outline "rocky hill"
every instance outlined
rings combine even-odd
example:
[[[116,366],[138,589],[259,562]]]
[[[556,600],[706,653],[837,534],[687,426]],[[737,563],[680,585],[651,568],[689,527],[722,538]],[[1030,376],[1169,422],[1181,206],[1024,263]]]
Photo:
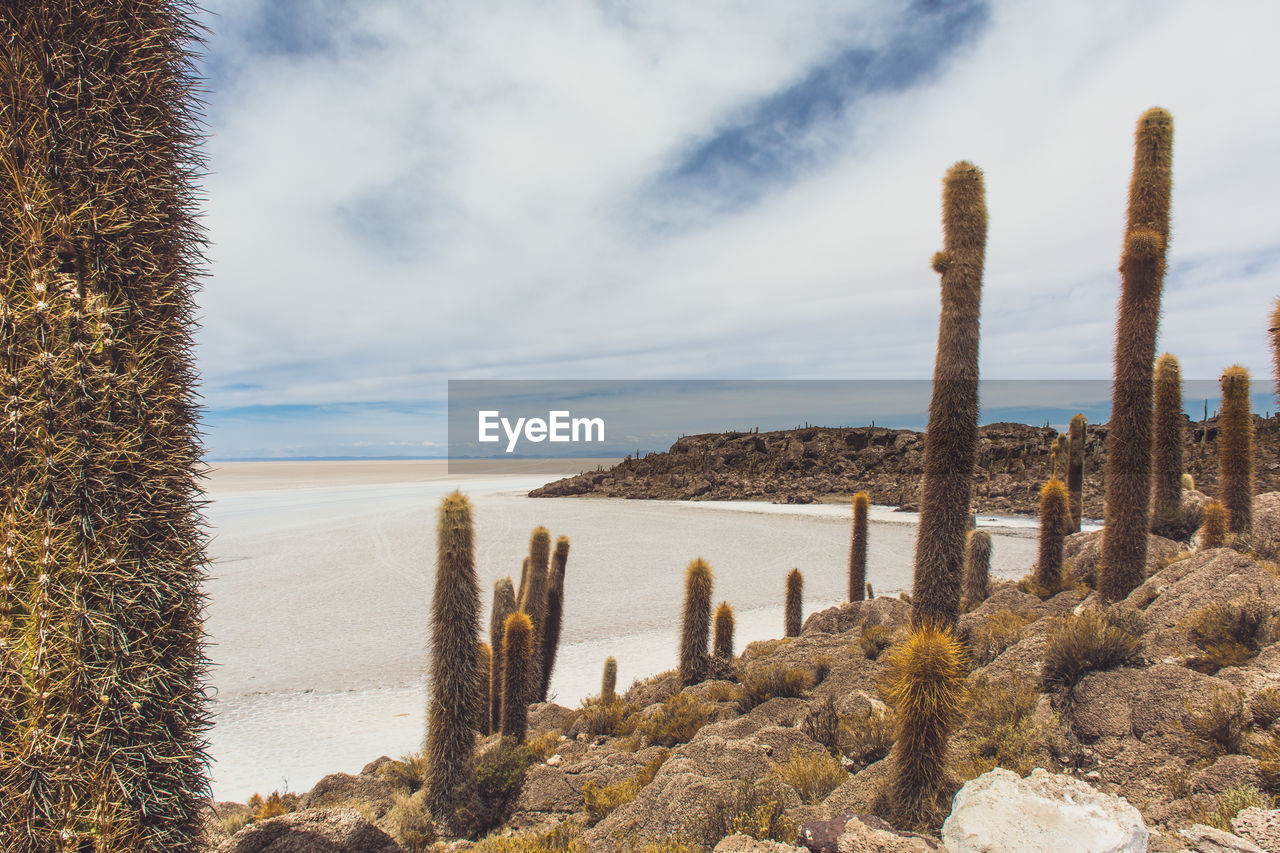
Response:
[[[860,490],[868,491],[873,503],[915,509],[923,467],[924,434],[916,431],[875,427],[841,428],[809,427],[782,431],[709,433],[682,437],[666,451],[628,459],[610,469],[588,472],[547,484],[529,493],[531,497],[595,496],[676,500],[765,500],[784,503],[806,503],[847,498]],[[1051,447],[1058,433],[1055,429],[997,422],[980,428],[974,482],[974,509],[979,513],[1035,514],[1039,490],[1049,475]],[[1188,422],[1184,434],[1186,467],[1200,489],[1212,495],[1217,481],[1217,417],[1204,422]],[[1280,416],[1265,419],[1255,415],[1257,492],[1280,490]],[[1085,455],[1084,516],[1103,517],[1103,474],[1107,425],[1090,425],[1087,430]]]

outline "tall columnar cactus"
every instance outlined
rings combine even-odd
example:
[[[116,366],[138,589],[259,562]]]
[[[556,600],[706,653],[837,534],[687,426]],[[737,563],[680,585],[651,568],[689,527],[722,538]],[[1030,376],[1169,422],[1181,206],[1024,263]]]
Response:
[[[498,732],[500,726],[500,710],[502,683],[501,653],[506,620],[517,609],[512,579],[508,576],[495,581],[490,620],[490,646],[493,651],[494,663],[490,671],[489,692],[489,722],[488,733]]]
[[[503,681],[500,732],[503,736],[512,736],[522,743],[526,736],[528,723],[528,704],[526,700],[529,680],[532,676],[532,622],[524,612],[518,611],[508,617],[505,625],[502,657]]]
[[[886,696],[897,713],[897,738],[891,753],[886,808],[896,819],[895,824],[901,828],[934,827],[945,810],[942,797],[947,779],[947,744],[963,714],[967,665],[963,646],[948,629],[939,630],[929,623],[914,629],[904,642],[889,649],[885,658],[889,665],[886,684]]]
[[[539,650],[546,616],[547,588],[551,542],[549,531],[541,526],[533,531],[530,538],[527,578],[523,596],[518,603],[518,609],[527,614],[531,622],[533,649]],[[541,655],[535,652],[531,664],[531,678],[527,683],[527,702],[538,701],[541,684]]]
[[[1228,510],[1230,532],[1237,534],[1247,534],[1252,528],[1253,472],[1253,420],[1250,407],[1249,394],[1250,377],[1246,368],[1237,365],[1226,369],[1221,378],[1223,400],[1219,424],[1219,499]]]
[[[1270,319],[1269,332],[1271,339],[1273,362],[1273,379],[1277,396],[1277,404],[1280,405],[1280,299],[1278,299]]]
[[[1218,548],[1224,546],[1229,529],[1229,512],[1223,503],[1219,501],[1210,501],[1205,507],[1199,545],[1201,549]]]
[[[562,626],[565,574],[570,545],[569,538],[562,536],[557,539],[550,569],[547,587],[547,602],[544,628],[540,641],[540,672],[541,682],[538,700],[546,702],[559,645]]]
[[[1127,225],[1120,268],[1122,287],[1117,324],[1111,421],[1107,439],[1105,490],[1105,521],[1099,564],[1099,591],[1105,600],[1121,600],[1142,581],[1148,542],[1152,455],[1153,364],[1168,241],[1172,166],[1172,118],[1164,109],[1154,108],[1143,114],[1136,127],[1134,168],[1129,193]]]
[[[489,728],[490,720],[490,704],[489,699],[492,674],[494,666],[494,658],[491,646],[488,642],[480,641],[477,646],[477,681],[476,696],[477,702],[474,727],[477,731],[492,733]]]
[[[458,809],[466,804],[474,790],[473,736],[474,710],[479,704],[477,646],[480,628],[480,597],[474,557],[474,533],[471,503],[457,490],[443,499],[438,516],[437,562],[431,619],[431,693],[428,708],[426,800],[433,815],[458,830]]]
[[[1054,441],[1051,454],[1051,468],[1050,479],[1065,479],[1067,462],[1068,446],[1068,439],[1066,435],[1058,434]]]
[[[685,593],[682,618],[682,628],[679,667],[679,674],[682,684],[689,685],[700,683],[708,677],[709,663],[708,651],[711,623],[711,601],[713,578],[709,565],[700,557],[691,562],[686,571]]]
[[[609,656],[605,662],[602,675],[601,694],[601,700],[605,703],[611,703],[617,699],[616,689],[617,679],[617,661],[613,656]]]
[[[1083,480],[1084,456],[1086,441],[1086,418],[1082,413],[1078,413],[1070,420],[1068,448],[1067,484],[1072,523],[1072,532],[1080,532],[1081,528],[1083,505]]]
[[[1183,410],[1180,366],[1176,357],[1165,352],[1157,361],[1154,376],[1153,469],[1154,487],[1152,529],[1157,532],[1167,529],[1167,525],[1178,524],[1182,518],[1182,489],[1184,426],[1186,419]]]
[[[925,457],[915,558],[912,600],[913,624],[954,625],[958,615],[965,537],[971,519],[970,504],[977,435],[979,319],[987,221],[982,172],[969,162],[958,162],[946,173],[943,191],[944,250],[934,256],[933,267],[941,276],[942,304],[931,403],[925,443]]]
[[[714,631],[713,656],[722,660],[731,660],[734,656],[734,644],[735,618],[733,609],[727,601],[720,603],[716,610],[714,618]]]
[[[192,61],[198,33],[195,4],[181,0],[58,2],[0,3],[0,425],[0,843],[2,850],[168,853],[203,850],[202,810],[208,785],[204,743],[208,714],[201,589],[206,567],[199,503],[200,445],[192,333],[204,241],[193,178],[202,170]]]
[[[864,600],[866,580],[866,572],[868,537],[868,519],[870,496],[865,492],[859,492],[853,496],[852,507],[853,515],[849,567],[849,602]]]
[[[1051,479],[1041,488],[1039,510],[1040,519],[1039,542],[1039,557],[1034,578],[1042,594],[1051,595],[1061,591],[1064,543],[1065,536],[1070,532],[1070,514],[1069,499],[1066,487],[1060,480]]]
[[[967,537],[965,560],[964,585],[963,597],[971,608],[986,600],[989,594],[990,580],[990,566],[992,550],[992,542],[989,532],[984,530],[972,530]]]
[[[799,636],[802,627],[803,605],[802,599],[803,587],[803,575],[797,568],[793,568],[787,575],[785,587],[785,605],[784,622],[785,636],[792,637]]]

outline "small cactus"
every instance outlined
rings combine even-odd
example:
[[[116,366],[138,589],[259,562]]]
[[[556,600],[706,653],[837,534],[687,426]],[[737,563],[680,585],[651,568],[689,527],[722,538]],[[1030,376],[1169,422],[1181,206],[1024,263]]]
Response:
[[[1226,370],[1221,377],[1222,407],[1219,423],[1219,498],[1228,510],[1230,532],[1240,535],[1250,532],[1252,525],[1253,473],[1253,418],[1250,410],[1249,393],[1250,378],[1247,369],[1237,365]]]
[[[508,617],[505,625],[502,655],[503,680],[500,733],[505,737],[510,736],[523,743],[527,734],[528,716],[528,704],[526,698],[531,671],[532,643],[532,622],[524,612],[518,611]]]
[[[798,569],[794,568],[787,574],[785,590],[785,611],[784,622],[785,636],[794,637],[799,635],[802,627],[803,605],[802,601],[803,583],[803,576]]]
[[[1070,529],[1070,516],[1069,499],[1066,487],[1061,480],[1051,479],[1041,488],[1039,511],[1040,516],[1039,555],[1035,576],[1036,583],[1042,594],[1053,595],[1062,589],[1062,572],[1064,539]]]
[[[897,714],[897,738],[891,754],[887,809],[899,820],[894,824],[903,828],[935,828],[945,810],[943,803],[947,781],[947,748],[950,737],[963,716],[967,664],[963,646],[949,630],[926,623],[916,627],[906,639],[886,652],[883,658],[889,665],[885,687],[886,696]]]
[[[866,587],[866,600],[870,600],[874,599],[874,594],[872,584],[869,582],[867,582]]]
[[[425,782],[427,802],[432,814],[459,830],[457,813],[470,797],[475,785],[472,724],[479,704],[477,643],[480,626],[480,594],[474,559],[474,536],[471,503],[457,490],[443,499],[438,518],[437,565],[431,617],[431,687],[426,744],[428,772]]]
[[[607,704],[616,701],[617,697],[616,691],[617,677],[617,660],[612,656],[608,656],[605,661],[602,675],[601,694],[601,698],[602,702]]]
[[[1065,479],[1066,474],[1068,447],[1068,437],[1064,434],[1058,434],[1053,443],[1051,453],[1050,479]]]
[[[1072,522],[1072,532],[1080,532],[1082,519],[1083,468],[1086,437],[1086,418],[1082,413],[1078,413],[1070,420],[1068,447],[1067,484]]]
[[[706,679],[709,667],[708,651],[711,623],[711,600],[713,577],[709,565],[701,558],[697,558],[687,567],[683,612],[679,672],[681,682],[686,686],[696,684]]]
[[[966,544],[965,563],[964,597],[971,608],[986,600],[989,594],[990,582],[989,578],[992,549],[992,541],[989,532],[984,530],[973,530],[968,535]]]
[[[715,613],[714,622],[714,657],[724,660],[731,660],[734,656],[734,642],[735,620],[733,608],[726,602],[721,602]]]
[[[942,305],[925,449],[911,599],[913,624],[954,625],[958,616],[966,532],[971,520],[970,506],[974,460],[977,446],[979,316],[987,230],[987,219],[982,172],[970,162],[958,162],[946,173],[943,191],[944,250],[934,257],[934,269],[940,272]]]
[[[1200,536],[1200,548],[1204,549],[1224,547],[1229,529],[1229,514],[1225,505],[1219,501],[1211,501],[1205,506],[1202,526]]]
[[[859,492],[853,496],[852,505],[853,516],[849,568],[849,601],[862,600],[866,578],[868,519],[870,496],[865,492]]]
[[[1172,119],[1167,111],[1153,107],[1140,118],[1135,135],[1135,158],[1129,194],[1126,231],[1120,268],[1122,283],[1115,346],[1112,414],[1107,439],[1105,490],[1105,521],[1098,567],[1099,592],[1105,601],[1121,600],[1143,581],[1150,523],[1152,452],[1153,367],[1168,243],[1172,163]]]
[[[501,678],[501,660],[500,655],[503,643],[503,633],[507,619],[516,609],[516,598],[511,577],[504,577],[495,582],[490,621],[490,646],[495,655],[495,665],[491,667],[489,686],[489,720],[488,733],[493,734],[500,729],[500,709],[502,685]]]
[[[541,683],[538,700],[546,702],[558,649],[562,627],[565,575],[570,544],[567,537],[562,536],[557,539],[551,565],[547,589],[547,602],[544,629],[540,642],[541,672]]]
[[[1152,530],[1159,532],[1179,523],[1182,518],[1182,488],[1184,429],[1185,417],[1183,409],[1180,366],[1176,357],[1166,352],[1157,360],[1154,377],[1153,464],[1154,493],[1153,498]]]

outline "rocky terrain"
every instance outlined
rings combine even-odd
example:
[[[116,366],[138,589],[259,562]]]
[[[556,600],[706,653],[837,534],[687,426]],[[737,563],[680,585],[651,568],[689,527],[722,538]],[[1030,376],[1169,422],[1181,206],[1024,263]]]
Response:
[[[881,653],[908,625],[910,604],[884,597],[810,613],[799,636],[751,644],[703,683],[682,688],[674,671],[637,683],[615,701],[589,700],[576,710],[545,703],[532,707],[527,749],[489,738],[481,745],[482,787],[489,792],[495,835],[477,843],[440,838],[420,810],[421,758],[377,759],[356,776],[335,774],[289,802],[215,805],[207,820],[217,853],[417,853],[424,850],[527,851],[1011,851],[1039,850],[1280,851],[1280,811],[1272,809],[1280,780],[1280,570],[1274,561],[1280,533],[1280,492],[1254,498],[1254,536],[1245,547],[1200,549],[1152,536],[1145,582],[1105,612],[1085,581],[1093,577],[1100,533],[1075,534],[1067,539],[1068,588],[1042,598],[1006,581],[960,618],[959,630],[971,659],[963,723],[949,746],[951,810],[929,826],[895,826],[882,818],[892,810],[883,795],[895,724],[880,687],[888,666]],[[1009,820],[1014,815],[1035,814],[1035,821]]]
[[[681,437],[668,451],[628,459],[610,469],[588,472],[547,484],[529,493],[531,497],[595,496],[675,500],[765,500],[790,504],[847,498],[860,490],[869,492],[873,503],[915,510],[923,469],[924,434],[919,432],[872,427],[846,428],[809,427],[762,433],[714,433]],[[978,513],[1035,514],[1039,489],[1049,477],[1051,447],[1058,433],[1055,429],[997,422],[980,428],[973,486],[973,507]],[[1212,494],[1218,476],[1217,422],[1217,417],[1188,423],[1184,434],[1186,468],[1200,488]],[[1083,504],[1085,517],[1102,518],[1107,425],[1092,425],[1087,428]],[[1255,417],[1257,492],[1280,489],[1280,417]]]

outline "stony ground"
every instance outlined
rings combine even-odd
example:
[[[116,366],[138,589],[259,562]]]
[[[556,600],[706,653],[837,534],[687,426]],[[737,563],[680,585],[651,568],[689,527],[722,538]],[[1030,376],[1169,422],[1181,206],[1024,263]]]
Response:
[[[1272,810],[1280,782],[1280,583],[1273,542],[1280,540],[1280,492],[1255,499],[1255,537],[1232,548],[1198,549],[1152,536],[1146,581],[1124,601],[1105,611],[1083,580],[1092,578],[1100,533],[1076,534],[1067,541],[1070,588],[1043,598],[1005,582],[961,618],[959,630],[971,656],[966,719],[950,744],[948,794],[999,765],[1014,771],[1013,784],[1040,767],[1039,785],[1085,785],[1110,804],[1120,796],[1141,814],[1132,819],[1150,833],[1145,849],[1157,851],[1280,850],[1280,813]],[[908,624],[910,605],[898,599],[880,598],[810,614],[798,637],[751,644],[704,683],[682,688],[673,672],[636,684],[614,703],[587,702],[581,710],[540,704],[531,709],[531,762],[505,807],[498,838],[476,844],[475,850],[833,850],[1017,849],[958,846],[961,794],[949,825],[891,826],[883,794],[895,724],[879,688],[888,667],[883,650]],[[413,834],[414,764],[383,758],[355,777],[335,773],[299,799],[287,815],[254,821],[231,838],[225,833],[249,813],[247,806],[219,803],[209,822],[219,853],[468,849],[472,843]],[[1060,661],[1089,660],[1099,631],[1134,640],[1134,649],[1062,676]],[[972,827],[987,819],[975,803],[963,817]],[[501,751],[495,737],[481,746],[491,756]]]

